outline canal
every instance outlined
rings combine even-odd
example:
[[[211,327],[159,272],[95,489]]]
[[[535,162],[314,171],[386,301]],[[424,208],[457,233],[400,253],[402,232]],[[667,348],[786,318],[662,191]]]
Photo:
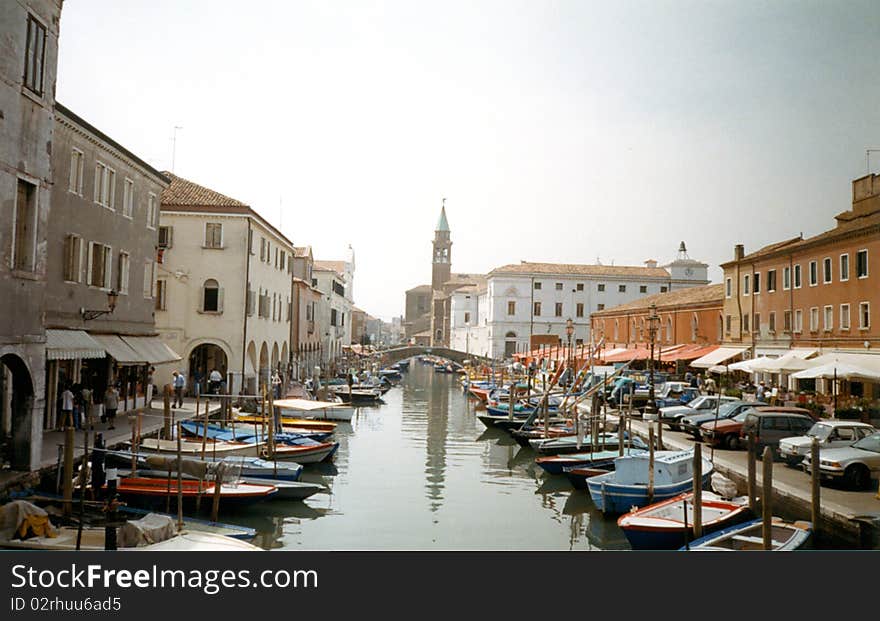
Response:
[[[240,513],[226,513],[221,519],[257,528],[259,535],[255,543],[267,549],[334,550],[561,550],[630,549],[614,518],[604,518],[593,505],[587,492],[574,490],[564,476],[548,477],[534,465],[534,451],[519,446],[503,431],[487,430],[475,415],[474,406],[459,387],[457,375],[438,373],[414,359],[400,384],[387,393],[382,406],[359,409],[351,423],[339,423],[335,434],[340,447],[333,463],[306,466],[301,480],[325,484],[329,490],[303,501],[263,503]]]

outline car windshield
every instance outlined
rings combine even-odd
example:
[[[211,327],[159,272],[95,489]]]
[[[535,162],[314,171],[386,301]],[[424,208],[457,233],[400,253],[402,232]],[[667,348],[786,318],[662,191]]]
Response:
[[[880,433],[873,434],[862,439],[852,445],[853,447],[872,452],[880,453]]]
[[[732,420],[739,422],[744,422],[747,416],[752,410],[748,409],[744,410],[732,418]]]
[[[690,407],[696,409],[700,409],[700,406],[707,400],[707,396],[699,396],[692,400],[688,405]]]
[[[833,429],[833,427],[829,425],[820,423],[816,423],[809,430],[806,435],[812,437],[814,437],[822,441],[826,440],[831,433]]]
[[[739,403],[733,402],[722,402],[718,409],[719,417],[725,417],[738,407],[739,407]]]

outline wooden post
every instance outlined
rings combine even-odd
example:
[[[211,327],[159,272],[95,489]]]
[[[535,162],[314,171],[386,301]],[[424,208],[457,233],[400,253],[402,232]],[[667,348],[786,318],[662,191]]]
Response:
[[[649,462],[648,485],[648,503],[652,505],[654,494],[654,430],[653,425],[649,425],[648,431],[649,435]]]
[[[821,514],[820,507],[820,487],[819,464],[819,447],[818,438],[813,437],[811,447],[811,478],[812,500],[812,513],[813,535],[814,539],[818,536],[820,529]]]
[[[508,420],[512,421],[514,417],[515,399],[515,384],[512,384],[509,393],[509,409]]]
[[[177,428],[176,432],[177,436],[177,502],[178,524],[178,532],[183,531],[183,509],[182,486],[182,434],[181,423],[177,421]]]
[[[267,449],[269,457],[274,460],[275,458],[275,428],[274,405],[273,393],[270,391],[268,395],[268,405],[269,417],[270,419],[268,423],[268,444]]]
[[[222,462],[218,462],[216,466],[214,482],[213,499],[211,517],[211,521],[216,522],[218,521],[219,513],[219,505],[222,489],[222,481],[225,470],[225,464]]]
[[[171,435],[171,386],[167,384],[164,386],[163,395],[164,420],[163,427],[163,439],[170,439]]]
[[[661,416],[659,410],[656,411],[657,419],[657,426],[658,430],[657,435],[657,446],[658,450],[663,450],[663,440],[662,442],[663,425]]]
[[[756,471],[756,455],[753,435],[750,433],[747,440],[748,459],[748,485],[749,507],[753,515],[757,513],[757,500]],[[718,438],[713,438],[713,441]]]
[[[204,423],[202,444],[201,457],[203,461],[205,460],[206,450],[206,446],[208,430],[208,421],[209,399],[206,399],[205,408]],[[194,420],[198,423],[199,409],[197,404]]]
[[[131,459],[131,470],[134,471],[137,469],[137,461],[138,447],[136,433],[137,435],[136,426],[136,417],[128,416],[131,424],[131,441],[130,439],[132,456]]]
[[[694,538],[697,539],[702,536],[702,467],[701,444],[697,442],[694,447],[693,480],[693,503],[694,507],[693,524]]]
[[[65,517],[69,517],[72,512],[73,479],[74,457],[74,428],[68,425],[65,429],[64,455],[63,504],[63,513]]]
[[[618,413],[618,432],[619,452],[619,456],[624,456],[624,445],[625,439],[624,439],[626,427],[626,422],[623,411],[621,409]]]
[[[89,463],[89,454],[88,421],[83,427],[84,449],[83,459],[81,463],[79,480],[80,494],[79,509],[76,545],[76,550],[79,551],[81,547],[81,541],[84,518],[84,510],[85,496],[88,483],[87,471]],[[87,408],[91,404],[87,404]]]
[[[772,550],[772,482],[773,452],[770,446],[766,446],[764,450],[762,459],[763,465],[763,478],[762,483],[763,489],[761,503],[762,507],[763,529],[763,550]]]

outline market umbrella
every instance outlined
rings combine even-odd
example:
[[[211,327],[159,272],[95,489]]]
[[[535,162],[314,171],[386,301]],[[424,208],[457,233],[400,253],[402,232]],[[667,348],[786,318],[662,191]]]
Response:
[[[757,368],[773,360],[770,357],[762,356],[757,358],[749,359],[734,363],[728,366],[729,370],[734,371],[756,372]]]
[[[815,379],[820,378],[833,380],[832,390],[833,388],[834,409],[836,414],[837,404],[837,382],[839,379],[856,380],[880,381],[880,373],[854,364],[836,361],[817,366],[792,374],[791,378],[800,379]]]

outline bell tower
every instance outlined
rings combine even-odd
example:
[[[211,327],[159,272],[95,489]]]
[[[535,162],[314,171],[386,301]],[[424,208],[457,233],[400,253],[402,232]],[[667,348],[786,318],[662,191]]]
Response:
[[[445,283],[449,281],[451,277],[451,249],[452,243],[450,237],[450,231],[445,210],[445,198],[442,198],[443,202],[439,219],[435,231],[435,236],[433,242],[432,275],[432,290],[442,290]]]

